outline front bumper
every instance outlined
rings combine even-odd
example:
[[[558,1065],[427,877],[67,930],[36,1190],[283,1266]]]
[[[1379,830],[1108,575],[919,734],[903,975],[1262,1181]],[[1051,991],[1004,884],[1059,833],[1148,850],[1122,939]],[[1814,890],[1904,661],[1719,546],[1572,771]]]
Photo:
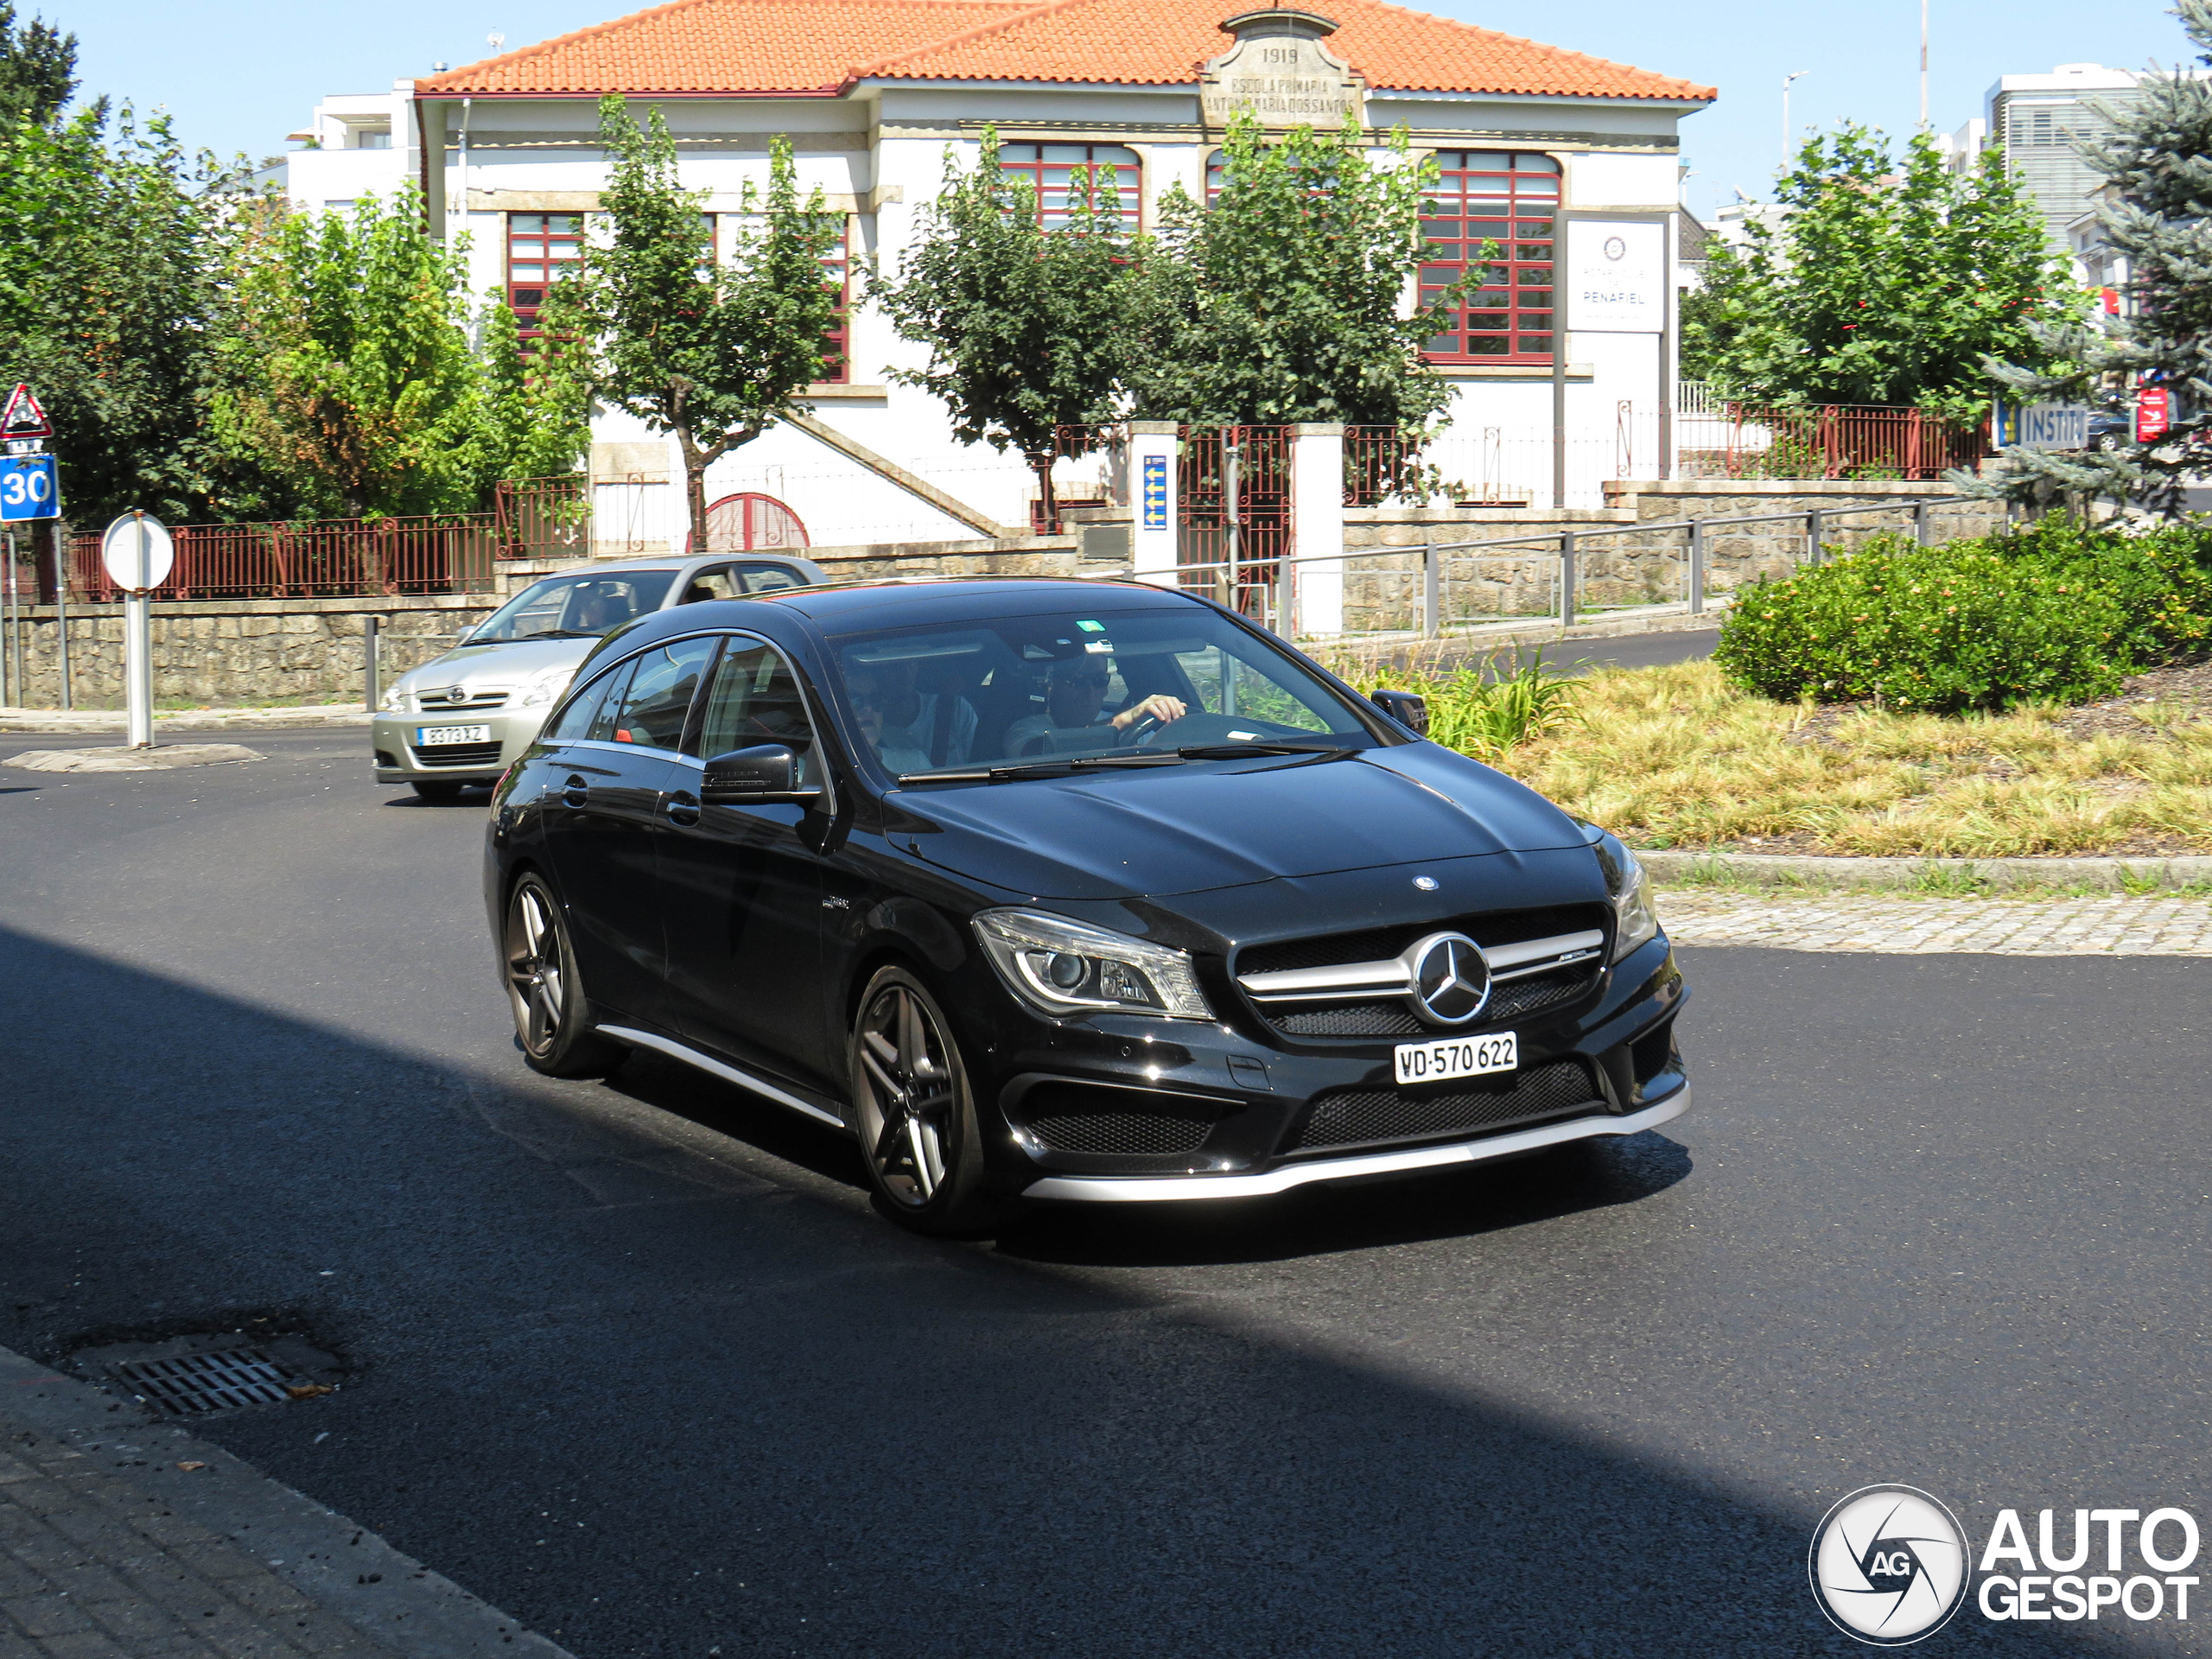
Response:
[[[1655,1104],[1627,1116],[1596,1115],[1444,1145],[1316,1160],[1249,1174],[1136,1177],[1047,1176],[1026,1189],[1025,1196],[1036,1198],[1097,1202],[1149,1202],[1274,1195],[1305,1184],[1395,1174],[1506,1159],[1578,1140],[1637,1134],[1681,1116],[1691,1103],[1691,1087],[1685,1079],[1671,1095]]]
[[[372,718],[372,729],[376,780],[382,785],[433,779],[461,783],[493,783],[534,741],[551,710],[550,705],[527,709],[505,709],[472,713],[463,710],[407,713],[380,712]],[[489,728],[486,741],[466,745],[443,746],[418,745],[416,736],[423,729],[479,725]]]

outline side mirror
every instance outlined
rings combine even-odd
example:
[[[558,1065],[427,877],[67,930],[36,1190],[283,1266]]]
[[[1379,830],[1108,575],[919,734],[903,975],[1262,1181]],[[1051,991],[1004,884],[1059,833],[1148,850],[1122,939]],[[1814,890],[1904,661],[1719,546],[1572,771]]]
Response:
[[[819,787],[799,783],[799,756],[788,744],[774,743],[749,747],[708,760],[699,792],[702,805],[738,805],[813,801],[821,794]]]
[[[1370,700],[1380,710],[1420,736],[1427,736],[1429,723],[1426,699],[1418,694],[1401,690],[1384,689],[1372,692]]]

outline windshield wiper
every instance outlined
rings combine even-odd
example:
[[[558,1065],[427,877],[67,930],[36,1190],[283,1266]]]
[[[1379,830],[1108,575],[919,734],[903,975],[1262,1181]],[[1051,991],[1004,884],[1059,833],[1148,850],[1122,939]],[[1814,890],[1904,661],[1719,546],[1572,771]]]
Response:
[[[1303,744],[1278,741],[1229,741],[1180,747],[1175,752],[1183,758],[1198,760],[1232,759],[1247,754],[1336,756],[1356,753],[1342,745]]]
[[[950,767],[901,774],[898,780],[902,784],[942,781],[1011,781],[1076,770],[1135,768],[1181,764],[1185,757],[1176,753],[1131,753],[1092,756],[1073,756],[1004,766]]]
[[[561,629],[548,629],[516,636],[516,640],[543,639],[569,639],[582,638],[594,639],[602,637],[602,631]]]

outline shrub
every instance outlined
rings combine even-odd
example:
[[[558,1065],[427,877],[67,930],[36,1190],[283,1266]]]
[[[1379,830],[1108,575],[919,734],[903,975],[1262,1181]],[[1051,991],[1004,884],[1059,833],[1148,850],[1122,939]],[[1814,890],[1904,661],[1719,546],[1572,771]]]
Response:
[[[1779,582],[1761,581],[1742,592],[1725,623],[1714,658],[1737,683],[1771,698],[1834,702],[1870,698],[1897,708],[1936,712],[2005,708],[2032,702],[2077,702],[2112,692],[2132,660],[2121,641],[2129,626],[2124,607],[2085,571],[2055,569],[2040,557],[2012,556],[1971,541],[1925,550],[1900,537],[1880,537],[1847,557]]]
[[[2148,664],[2212,638],[2212,578],[2206,568],[2212,561],[2212,533],[2193,524],[2170,524],[2144,534],[2083,525],[2055,513],[2028,528],[1958,546],[1980,546],[2015,562],[2031,563],[2103,593],[2118,605],[2124,619],[2114,646],[2124,668]]]

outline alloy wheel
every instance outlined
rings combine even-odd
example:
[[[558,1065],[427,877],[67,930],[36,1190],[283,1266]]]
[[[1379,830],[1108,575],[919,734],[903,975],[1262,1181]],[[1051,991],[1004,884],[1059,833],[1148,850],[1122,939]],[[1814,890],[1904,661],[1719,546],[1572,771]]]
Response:
[[[506,944],[508,982],[516,1012],[518,1034],[526,1051],[535,1058],[549,1054],[559,1036],[568,1000],[567,975],[558,924],[546,891],[535,881],[518,884],[510,902]]]
[[[917,1208],[929,1205],[946,1179],[957,1143],[957,1080],[950,1042],[929,1008],[910,987],[894,982],[881,988],[865,1008],[858,1029],[859,1086],[867,1095],[868,1150],[881,1189],[897,1203]]]

